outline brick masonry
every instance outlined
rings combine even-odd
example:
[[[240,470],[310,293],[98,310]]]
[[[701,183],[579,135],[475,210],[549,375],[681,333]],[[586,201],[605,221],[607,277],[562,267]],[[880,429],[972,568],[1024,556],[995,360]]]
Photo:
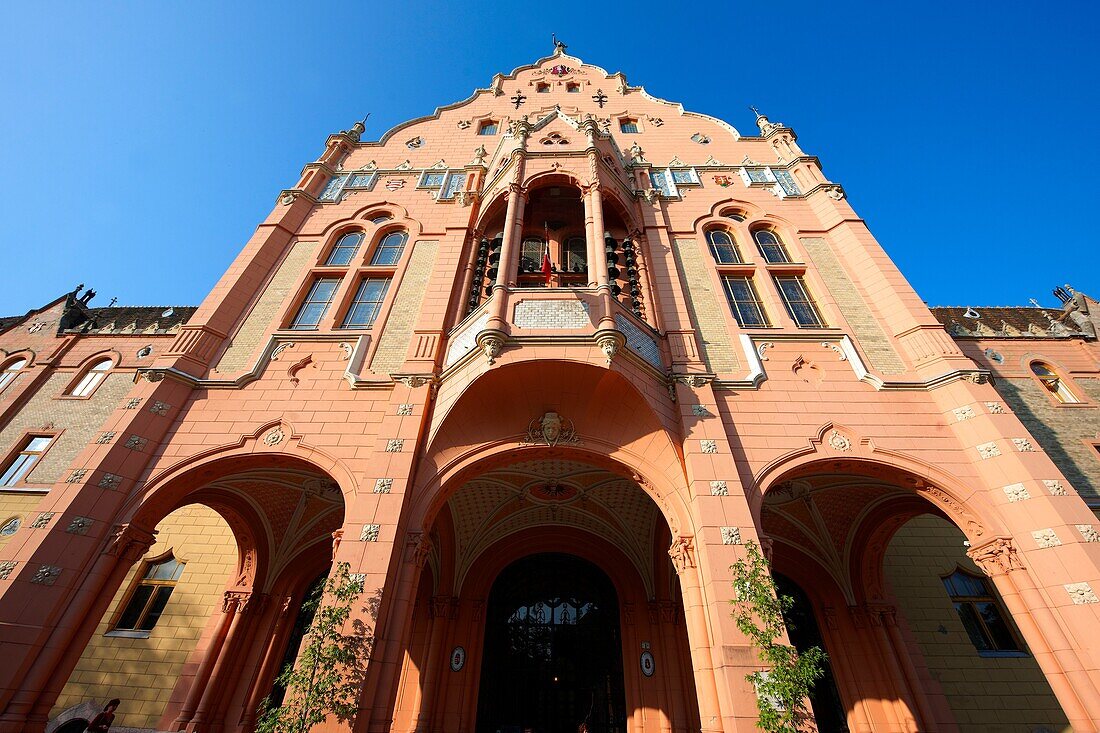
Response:
[[[699,243],[694,239],[678,239],[673,241],[672,248],[683,283],[692,322],[696,330],[702,353],[709,370],[721,374],[727,374],[739,370],[739,362],[726,325],[726,305],[710,287],[711,280],[702,256]]]
[[[377,374],[389,374],[399,371],[405,357],[427,288],[428,282],[439,248],[438,241],[417,241],[412,251],[407,269],[401,282],[371,364],[371,371]]]
[[[592,326],[587,303],[574,300],[522,300],[515,305],[513,323],[519,328],[542,329],[577,329]]]

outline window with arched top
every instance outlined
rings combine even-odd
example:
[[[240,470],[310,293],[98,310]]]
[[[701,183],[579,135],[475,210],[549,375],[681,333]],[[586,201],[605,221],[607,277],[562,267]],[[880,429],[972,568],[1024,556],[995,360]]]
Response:
[[[91,395],[104,379],[109,371],[114,365],[113,358],[104,358],[93,363],[85,372],[68,393],[69,396],[78,397],[86,397]]]
[[[349,264],[359,249],[363,241],[364,237],[363,232],[356,231],[346,233],[339,238],[326,259],[325,266],[344,266]]]
[[[393,231],[385,235],[376,247],[370,262],[371,266],[390,265],[395,265],[400,259],[407,241],[407,233],[403,231]]]
[[[8,386],[28,363],[27,358],[18,358],[6,364],[0,372],[0,391]]]
[[[710,249],[713,259],[720,264],[738,264],[743,263],[741,255],[731,234],[723,229],[712,229],[705,232],[705,237]]]
[[[1037,361],[1030,364],[1031,370],[1046,390],[1059,402],[1065,404],[1073,404],[1081,402],[1072,392],[1052,366],[1043,362]]]
[[[747,216],[742,211],[734,209],[724,210],[720,215],[723,217],[738,222],[744,222]]]
[[[141,574],[113,626],[112,631],[128,631],[147,632],[154,628],[162,614],[186,565],[170,554],[146,563]]]
[[[1022,653],[1024,649],[1011,625],[1005,619],[1005,615],[986,578],[978,576],[960,568],[942,578],[942,582],[971,641],[977,650],[984,653]]]
[[[753,237],[758,247],[761,254],[767,263],[788,263],[791,261],[788,253],[783,243],[775,233],[769,230],[762,230],[753,231]]]

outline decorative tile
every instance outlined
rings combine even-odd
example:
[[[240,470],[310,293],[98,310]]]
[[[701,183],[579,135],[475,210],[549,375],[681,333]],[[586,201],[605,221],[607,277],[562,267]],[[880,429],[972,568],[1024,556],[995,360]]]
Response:
[[[32,583],[51,586],[55,583],[62,570],[60,566],[42,565],[31,579]]]
[[[66,483],[72,484],[73,483],[79,483],[83,479],[87,472],[87,469],[77,469],[72,472],[70,476],[66,479]]]
[[[0,580],[4,580],[8,579],[18,564],[16,561],[8,560],[6,561],[0,561]]]
[[[986,459],[1002,455],[1000,450],[994,441],[975,446],[982,459]]]
[[[721,531],[722,541],[724,545],[740,545],[742,542],[739,528],[724,526],[720,528]]]
[[[350,582],[354,585],[359,592],[363,592],[365,585],[366,577],[366,573],[350,573],[348,577]]]
[[[398,416],[409,416],[413,414],[413,405],[409,403],[403,403],[398,406],[397,411]]]
[[[707,439],[702,439],[700,442],[702,452],[708,454],[717,454],[717,445],[715,440]]]
[[[360,541],[367,542],[378,542],[380,531],[380,524],[367,524],[363,526],[360,537]]]
[[[985,402],[985,406],[990,414],[1005,414],[1005,410],[1002,403],[998,402]]]
[[[1019,452],[1035,452],[1036,450],[1032,443],[1027,438],[1011,438],[1012,441]]]
[[[1016,502],[1032,498],[1029,493],[1022,483],[1017,483],[1003,487],[1004,492],[1008,498],[1009,502]]]
[[[76,516],[71,521],[65,532],[77,535],[86,535],[93,522],[92,518],[81,516]]]
[[[1036,530],[1031,533],[1037,544],[1041,548],[1048,548],[1062,545],[1061,541],[1057,536],[1053,529],[1048,528],[1046,529]]]
[[[539,329],[578,329],[589,328],[592,324],[587,303],[577,300],[523,300],[516,304],[514,311],[514,323],[518,328]]]
[[[385,450],[387,452],[402,452],[404,440],[402,439],[390,439],[387,443]]]
[[[833,430],[828,439],[828,443],[833,449],[841,451],[847,451],[851,449],[851,443],[850,439],[836,430]]]
[[[381,494],[387,494],[391,493],[392,486],[393,482],[393,478],[380,478],[376,480],[376,482],[372,493]]]
[[[956,408],[952,411],[956,419],[958,422],[974,418],[975,414],[973,408],[969,406],[962,407]]]
[[[56,514],[56,512],[41,512],[29,526],[36,529],[45,528]]]
[[[722,480],[710,481],[711,495],[714,496],[729,496],[727,482]]]
[[[264,443],[269,446],[275,446],[281,443],[285,436],[281,426],[277,426],[266,434],[263,440]]]
[[[1085,542],[1100,542],[1100,532],[1094,525],[1086,524],[1077,524],[1076,527]]]
[[[149,412],[162,416],[166,416],[171,407],[172,406],[159,400],[154,402],[149,408]]]
[[[1100,602],[1100,600],[1087,581],[1079,583],[1064,584],[1064,587],[1075,605],[1091,604]]]
[[[710,413],[705,405],[694,404],[692,407],[692,412],[694,416],[703,417],[710,416]]]
[[[96,443],[102,445],[109,444],[113,440],[117,433],[114,431],[107,431],[102,434],[97,438]]]
[[[1055,496],[1066,496],[1069,494],[1060,480],[1043,480],[1043,483],[1051,494]]]
[[[125,444],[126,448],[133,450],[137,452],[142,452],[148,443],[147,439],[132,434]]]
[[[121,483],[122,477],[112,473],[104,473],[99,482],[98,487],[111,490],[117,489]]]
[[[128,399],[124,404],[123,409],[130,410],[137,409],[141,402],[143,398],[137,397]]]

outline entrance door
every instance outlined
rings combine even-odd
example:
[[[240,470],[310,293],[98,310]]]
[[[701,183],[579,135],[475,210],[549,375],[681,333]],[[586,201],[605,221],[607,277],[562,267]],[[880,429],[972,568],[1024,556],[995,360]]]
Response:
[[[595,565],[565,554],[538,554],[521,559],[503,570],[492,587],[486,617],[485,652],[481,671],[477,726],[477,733],[576,733],[583,722],[591,733],[620,733],[625,730],[625,708],[618,604],[615,590],[609,579]]]

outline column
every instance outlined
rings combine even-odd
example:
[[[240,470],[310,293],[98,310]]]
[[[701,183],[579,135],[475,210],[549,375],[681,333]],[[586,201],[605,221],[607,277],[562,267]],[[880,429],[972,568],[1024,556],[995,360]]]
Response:
[[[254,677],[243,715],[240,722],[243,728],[250,730],[254,728],[258,709],[262,701],[268,694],[273,680],[281,671],[278,666],[284,655],[284,651],[293,623],[293,616],[289,613],[293,598],[286,595],[273,613],[273,618],[268,635],[269,640],[266,646],[257,672]]]
[[[698,575],[692,556],[692,538],[680,537],[675,539],[669,552],[679,577],[684,600],[684,608],[691,656],[693,663],[701,730],[707,733],[719,733],[724,729],[716,681],[705,609],[700,591]]]
[[[237,601],[227,592],[223,602],[222,617],[192,683],[186,699],[173,725],[178,729],[184,729],[193,719],[205,692],[215,666],[220,658],[222,649],[237,616]]]

